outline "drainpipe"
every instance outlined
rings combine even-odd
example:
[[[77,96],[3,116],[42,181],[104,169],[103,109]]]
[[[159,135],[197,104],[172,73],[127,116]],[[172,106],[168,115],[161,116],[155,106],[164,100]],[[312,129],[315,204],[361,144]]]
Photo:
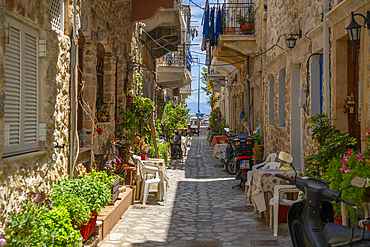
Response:
[[[324,0],[323,5],[323,48],[324,76],[324,100],[325,98],[324,109],[325,113],[327,113],[329,118],[330,118],[331,112],[331,97],[330,92],[329,71],[329,26],[328,28],[326,13],[328,12],[329,8],[329,0]]]
[[[248,55],[247,58],[247,76],[246,74],[247,80],[247,106],[248,122],[248,126],[249,130],[251,128],[250,115],[250,89],[249,72],[249,61],[250,57]]]
[[[76,121],[75,117],[76,107],[76,85],[77,87],[76,78],[76,40],[77,16],[76,12],[77,8],[76,4],[76,0],[74,0],[73,3],[74,16],[73,31],[72,43],[71,52],[71,85],[70,100],[71,104],[70,121],[70,135],[69,166],[69,177],[74,179],[75,150],[75,129]]]

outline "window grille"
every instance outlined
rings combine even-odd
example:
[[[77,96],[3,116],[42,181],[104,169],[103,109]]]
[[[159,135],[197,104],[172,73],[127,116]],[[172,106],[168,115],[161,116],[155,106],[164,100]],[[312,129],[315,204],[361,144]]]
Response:
[[[51,5],[49,10],[51,14],[51,26],[53,30],[58,31],[63,31],[64,29],[64,24],[63,26],[64,21],[63,0],[51,0]]]

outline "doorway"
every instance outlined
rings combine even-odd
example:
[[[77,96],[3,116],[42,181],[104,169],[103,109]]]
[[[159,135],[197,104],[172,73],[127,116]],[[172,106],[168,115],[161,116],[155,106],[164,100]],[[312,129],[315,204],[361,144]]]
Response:
[[[299,92],[301,85],[301,69],[293,69],[291,75],[291,126],[290,130],[291,130],[290,136],[291,140],[291,152],[294,156],[294,162],[293,164],[296,169],[303,171],[304,167],[304,162],[302,158],[302,143],[301,138],[302,132],[302,118],[300,112],[301,110],[299,104]]]
[[[347,88],[346,109],[348,116],[348,131],[351,137],[356,138],[357,142],[355,146],[356,150],[360,150],[361,146],[360,136],[361,136],[360,130],[361,122],[361,109],[360,94],[361,90],[360,77],[360,42],[354,43],[347,41],[347,55],[347,69],[348,73]]]

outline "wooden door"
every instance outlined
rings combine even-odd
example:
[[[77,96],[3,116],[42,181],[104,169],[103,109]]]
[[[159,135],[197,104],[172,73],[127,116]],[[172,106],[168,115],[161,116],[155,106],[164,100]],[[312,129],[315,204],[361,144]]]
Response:
[[[360,131],[361,119],[360,96],[361,89],[360,82],[360,78],[359,74],[360,70],[359,64],[360,60],[360,41],[354,44],[348,40],[348,59],[347,64],[348,68],[347,97],[347,102],[348,126],[348,130],[351,136],[357,138],[357,144],[355,148],[359,150],[361,145],[360,144]]]

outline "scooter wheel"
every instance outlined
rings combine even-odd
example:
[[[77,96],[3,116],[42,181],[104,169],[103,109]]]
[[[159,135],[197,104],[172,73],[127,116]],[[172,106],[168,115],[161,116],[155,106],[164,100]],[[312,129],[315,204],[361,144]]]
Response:
[[[174,159],[176,158],[178,154],[176,153],[178,152],[177,149],[172,149],[171,152],[171,158]]]
[[[229,159],[226,164],[227,170],[231,175],[235,175],[236,165],[235,161],[232,157],[232,159]]]

